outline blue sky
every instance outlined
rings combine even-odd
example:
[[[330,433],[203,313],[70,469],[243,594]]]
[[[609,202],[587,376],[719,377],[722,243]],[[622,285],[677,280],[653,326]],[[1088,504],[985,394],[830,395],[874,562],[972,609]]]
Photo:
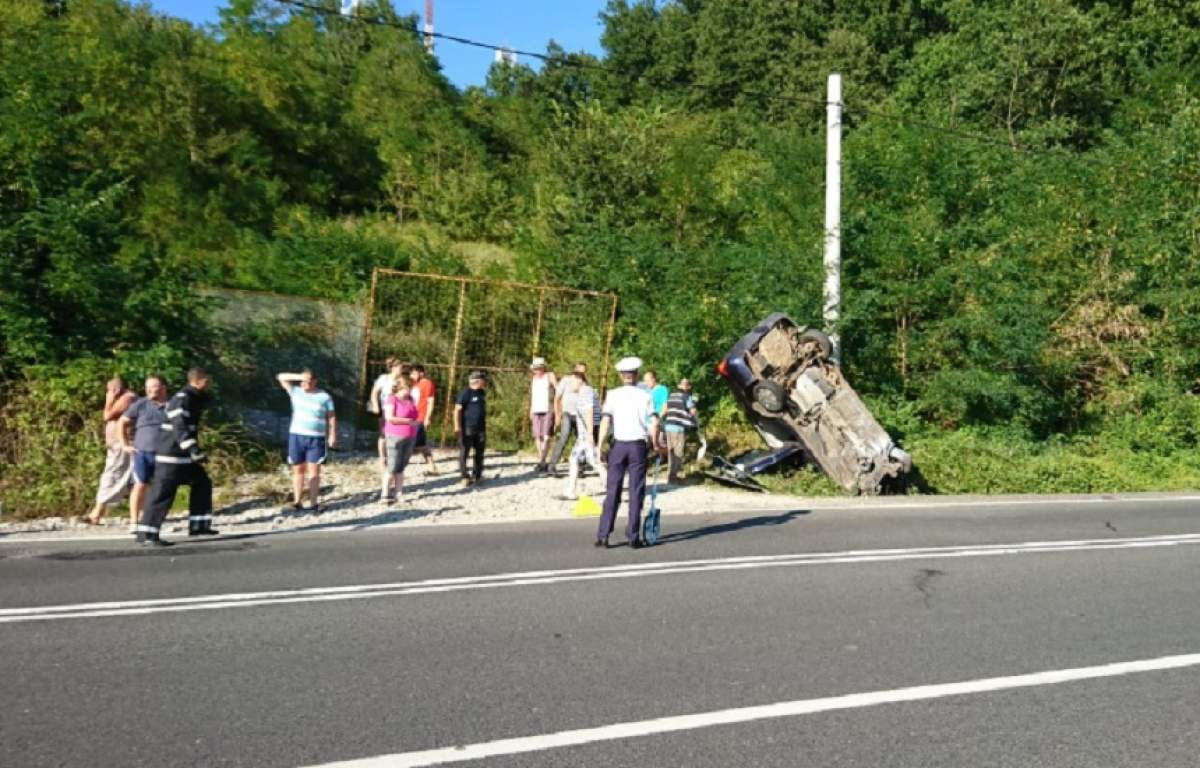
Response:
[[[605,0],[435,0],[435,31],[542,53],[551,38],[569,51],[582,50],[599,54],[601,50],[599,39],[602,29],[597,15],[606,5]],[[442,40],[437,42],[435,52],[447,77],[459,87],[482,84],[493,58],[493,52]],[[200,24],[217,22],[217,9],[226,5],[225,0],[148,0],[155,10]],[[416,13],[423,18],[424,0],[392,0],[394,6],[401,14]],[[537,60],[521,59],[522,63],[537,67]]]

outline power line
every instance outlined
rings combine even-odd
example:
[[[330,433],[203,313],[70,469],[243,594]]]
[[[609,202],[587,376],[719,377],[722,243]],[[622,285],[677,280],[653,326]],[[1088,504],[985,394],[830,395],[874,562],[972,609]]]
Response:
[[[301,0],[272,0],[277,3],[307,10],[327,16],[333,16],[347,20],[379,26],[386,26],[409,32],[419,37],[430,36],[437,39],[488,50],[507,52],[536,59],[548,63],[601,70],[612,73],[611,69],[599,63],[531,51],[516,49],[511,47],[438,32],[423,32],[405,23],[372,16],[349,15],[334,9]]]
[[[1039,149],[1015,146],[1008,140],[974,132],[914,119],[909,116],[877,107],[862,105],[848,107],[843,104],[843,109],[852,114],[862,114],[878,116],[910,127],[981,144],[1002,148],[1015,154],[1033,157],[1050,157],[1095,166],[1112,167],[1088,157],[1060,149]],[[507,51],[547,63],[596,71],[619,77],[622,73],[605,64],[584,59],[550,55],[444,33],[432,32],[434,38],[469,46],[494,51]],[[273,0],[273,2],[351,21],[399,29],[420,37],[426,34],[408,24],[374,16],[349,15],[328,7],[303,0]],[[773,102],[824,108],[829,105],[824,98],[741,89],[740,94]]]

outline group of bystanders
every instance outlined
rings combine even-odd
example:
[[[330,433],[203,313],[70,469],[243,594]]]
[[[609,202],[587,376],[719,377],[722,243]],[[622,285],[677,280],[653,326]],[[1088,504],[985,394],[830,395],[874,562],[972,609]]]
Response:
[[[536,356],[531,363],[530,416],[538,460],[534,472],[553,475],[565,452],[569,466],[563,498],[576,499],[578,479],[588,467],[599,476],[607,463],[607,491],[596,544],[607,545],[627,475],[629,480],[630,507],[627,533],[631,546],[642,546],[638,533],[646,480],[647,456],[651,450],[669,457],[668,482],[677,482],[686,444],[686,430],[697,426],[695,401],[685,378],[674,392],[659,383],[654,370],[647,371],[640,386],[636,384],[642,361],[630,356],[616,365],[623,385],[609,393],[602,403],[588,379],[587,364],[580,362],[561,378],[549,371],[545,359]],[[94,508],[83,520],[96,526],[108,508],[130,495],[130,524],[138,542],[168,547],[158,533],[181,485],[189,484],[189,536],[215,535],[212,525],[212,486],[198,442],[199,417],[207,403],[210,377],[202,368],[190,369],[185,386],[169,399],[166,381],[157,374],[145,379],[145,396],[137,397],[119,377],[107,383],[104,409],[106,457]],[[404,502],[404,473],[414,453],[424,457],[431,475],[439,474],[427,435],[437,390],[421,365],[388,359],[386,372],[375,380],[367,408],[379,416],[380,503]],[[312,512],[320,513],[320,472],[329,452],[338,442],[336,410],[331,395],[320,388],[313,370],[279,374],[276,380],[288,395],[292,410],[286,457],[292,468],[292,509],[302,511],[306,492]],[[476,369],[454,401],[454,432],[458,442],[461,483],[465,487],[482,482],[486,446],[487,374]],[[603,448],[610,431],[614,441],[610,451]]]

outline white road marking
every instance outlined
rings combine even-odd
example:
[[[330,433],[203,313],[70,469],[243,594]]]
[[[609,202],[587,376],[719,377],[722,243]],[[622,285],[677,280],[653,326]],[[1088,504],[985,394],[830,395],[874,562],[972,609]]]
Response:
[[[314,602],[325,602],[509,587],[541,585],[568,582],[749,569],[1030,554],[1093,551],[1200,544],[1200,533],[1144,537],[1015,543],[789,554],[627,564],[623,565],[507,573],[387,583],[209,595],[187,597],[8,608],[0,609],[0,624],[52,620],[125,616]]]
[[[1186,654],[1158,658],[942,684],[936,684],[802,700],[629,722],[538,735],[329,763],[308,768],[413,768],[535,752],[600,742],[841,710],[1058,684],[1199,666],[1200,654]]]
[[[920,497],[905,497],[890,501],[875,499],[864,501],[796,497],[795,503],[780,508],[758,507],[745,507],[742,511],[755,514],[781,514],[801,509],[815,512],[832,510],[869,511],[878,510],[1025,506],[1074,504],[1147,504],[1200,502],[1200,495],[1153,496],[1121,495],[1100,495],[1083,497],[1005,498],[960,500],[931,497],[927,502]],[[559,522],[573,518],[558,518],[440,521],[403,520],[396,522],[368,525],[351,521],[338,525],[323,524],[317,521],[310,527],[280,529],[267,527],[239,528],[232,531],[231,536],[259,536],[303,533],[312,534],[344,533],[395,528],[492,524],[513,524],[554,521]],[[131,541],[132,534],[118,534],[63,536],[29,536],[19,533],[0,533],[0,545],[10,544],[59,543],[111,541]],[[183,518],[169,518],[168,523],[183,524],[187,520]],[[219,524],[222,519],[219,513],[214,519]],[[228,537],[216,537],[216,542]]]

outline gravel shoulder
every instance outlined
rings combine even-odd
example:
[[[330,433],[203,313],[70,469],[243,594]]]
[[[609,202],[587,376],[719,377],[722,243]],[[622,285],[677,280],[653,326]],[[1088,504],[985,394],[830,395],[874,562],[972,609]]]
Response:
[[[291,482],[290,468],[282,465],[273,471],[242,476],[232,487],[218,489],[214,505],[215,525],[223,533],[233,534],[267,530],[280,531],[332,526],[441,525],[570,519],[577,503],[563,497],[566,479],[535,475],[533,457],[513,454],[487,454],[483,484],[462,488],[458,477],[456,451],[437,451],[437,475],[429,474],[422,460],[415,457],[406,474],[405,501],[389,503],[379,501],[380,473],[377,457],[363,453],[333,453],[322,471],[322,511],[318,515],[309,510],[293,511],[289,505]],[[804,503],[796,497],[728,489],[708,481],[667,486],[665,464],[660,471],[659,506],[672,515],[748,511],[788,511]],[[9,539],[29,537],[109,537],[128,534],[128,509],[122,506],[111,510],[101,526],[87,526],[77,517],[55,517],[26,521],[0,522],[0,536]],[[603,479],[592,474],[580,479],[578,491],[602,502],[604,494]],[[176,510],[167,521],[166,534],[186,532],[185,515]]]
[[[533,456],[488,453],[483,484],[465,488],[459,484],[456,451],[437,450],[438,475],[430,475],[421,459],[414,459],[407,472],[405,501],[391,504],[379,502],[380,472],[377,457],[363,453],[333,453],[322,473],[322,513],[290,509],[291,469],[283,464],[271,471],[245,475],[231,485],[217,490],[214,506],[215,523],[224,535],[383,526],[451,525],[572,519],[577,502],[563,498],[566,479],[535,475]],[[1074,502],[1153,501],[1200,502],[1200,492],[1115,494],[952,496],[831,497],[814,498],[742,491],[713,482],[686,482],[676,486],[660,484],[658,506],[669,516],[720,513],[781,513],[802,509],[833,509],[879,511],[937,506],[956,509],[947,514],[966,514],[971,507],[984,514],[989,509]],[[100,526],[86,526],[77,515],[0,523],[0,542],[39,539],[125,538],[128,534],[128,508],[124,506],[112,510]],[[590,474],[581,480],[578,491],[602,502],[604,494],[603,479]],[[167,535],[186,533],[186,514],[178,504],[164,528]],[[665,481],[665,465],[659,475]]]

